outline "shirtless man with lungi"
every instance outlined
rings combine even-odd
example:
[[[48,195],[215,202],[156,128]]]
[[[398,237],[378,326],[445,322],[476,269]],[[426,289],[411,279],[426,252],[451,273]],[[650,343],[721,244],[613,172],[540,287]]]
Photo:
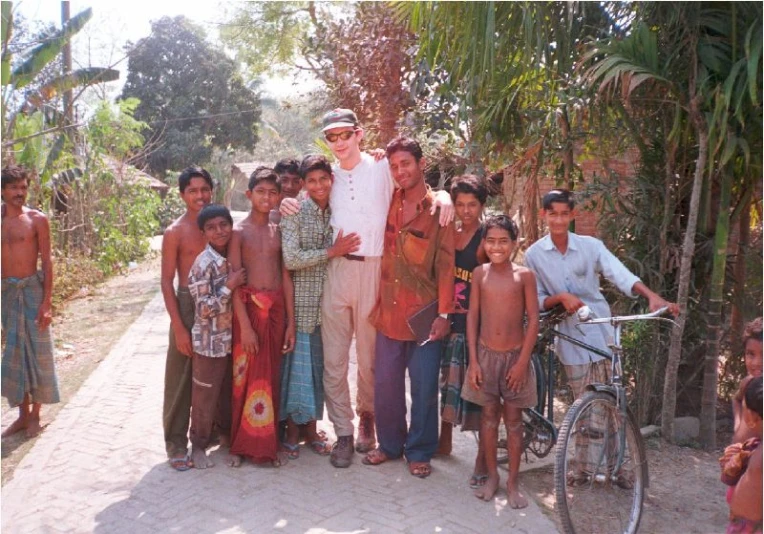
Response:
[[[2,199],[2,329],[6,342],[2,356],[2,396],[6,397],[11,407],[19,406],[19,417],[2,434],[3,438],[24,430],[28,438],[36,436],[41,429],[40,420],[41,404],[58,403],[60,399],[53,358],[53,344],[50,330],[53,274],[49,222],[44,214],[25,206],[29,182],[28,171],[21,166],[9,165],[2,169],[1,177]],[[38,256],[41,262],[41,272],[37,271]]]

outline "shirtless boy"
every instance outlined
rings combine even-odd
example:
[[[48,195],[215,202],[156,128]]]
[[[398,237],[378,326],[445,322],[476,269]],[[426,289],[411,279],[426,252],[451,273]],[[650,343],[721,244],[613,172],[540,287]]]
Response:
[[[27,169],[10,164],[2,169],[2,328],[6,341],[2,357],[2,393],[11,407],[19,406],[19,417],[2,434],[3,438],[24,430],[27,438],[35,437],[41,429],[40,418],[41,404],[54,404],[60,400],[53,358],[53,345],[50,331],[53,275],[49,222],[44,214],[25,206],[29,181]],[[38,257],[43,271],[37,271]]]
[[[247,194],[252,206],[249,215],[234,230],[229,247],[229,259],[232,269],[237,270],[244,266],[248,285],[237,288],[234,293],[233,356],[233,382],[231,452],[234,466],[240,465],[241,457],[246,457],[257,463],[270,462],[276,467],[286,463],[286,455],[279,454],[277,437],[281,356],[293,350],[295,339],[294,297],[292,281],[282,260],[281,239],[278,225],[269,221],[269,213],[279,203],[280,189],[277,173],[272,169],[259,166],[250,177]]]
[[[519,491],[518,476],[523,434],[522,410],[537,403],[535,377],[529,360],[538,332],[538,303],[535,277],[529,269],[510,263],[510,256],[516,243],[518,230],[514,222],[504,215],[489,218],[484,227],[485,251],[490,262],[474,269],[467,323],[467,335],[469,356],[468,385],[462,389],[462,398],[483,406],[481,425],[481,436],[488,476],[484,486],[475,490],[475,496],[486,501],[492,500],[500,482],[496,459],[497,429],[501,414],[502,401],[508,436],[509,472],[507,488],[509,506],[516,509],[527,507],[528,501]],[[527,315],[527,329],[523,320]]]
[[[180,195],[186,206],[186,212],[165,230],[162,244],[161,287],[165,305],[171,321],[169,344],[166,363],[163,414],[164,434],[168,459],[171,466],[178,471],[185,471],[194,465],[188,456],[188,435],[191,405],[191,385],[193,352],[190,332],[194,323],[194,303],[188,288],[188,274],[193,263],[206,246],[207,242],[197,225],[197,217],[202,208],[211,202],[213,183],[210,174],[202,167],[190,167],[182,171],[178,179]],[[176,294],[173,282],[177,273],[178,287]]]

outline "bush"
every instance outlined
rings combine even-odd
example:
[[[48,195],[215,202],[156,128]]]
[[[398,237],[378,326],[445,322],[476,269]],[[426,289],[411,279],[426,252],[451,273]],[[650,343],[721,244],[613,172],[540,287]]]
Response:
[[[158,209],[159,233],[163,233],[164,231],[171,223],[185,212],[186,208],[185,204],[181,198],[177,187],[171,187],[168,191],[164,199]]]
[[[63,255],[55,251],[53,259],[54,277],[52,305],[56,309],[83,288],[94,285],[103,281],[105,277],[97,262],[93,259],[82,253]]]

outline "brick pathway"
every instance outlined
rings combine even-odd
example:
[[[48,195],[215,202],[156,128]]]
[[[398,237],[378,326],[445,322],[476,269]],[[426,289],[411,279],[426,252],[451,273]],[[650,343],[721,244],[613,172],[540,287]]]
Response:
[[[374,468],[361,465],[359,454],[350,469],[336,469],[304,447],[300,458],[279,469],[246,465],[236,470],[223,465],[223,451],[212,452],[218,463],[213,469],[176,473],[166,464],[161,426],[161,411],[164,365],[169,322],[159,293],[27,454],[16,470],[13,479],[2,488],[2,532],[7,533],[45,532],[130,534],[164,532],[200,533],[223,532],[349,533],[428,532],[459,533],[557,533],[553,524],[533,503],[524,511],[509,510],[503,490],[491,504],[478,501],[466,485],[476,448],[472,434],[455,435],[454,453],[450,458],[433,460],[434,474],[424,481],[408,475],[404,463],[396,461]],[[319,426],[329,431],[331,426],[325,421]]]

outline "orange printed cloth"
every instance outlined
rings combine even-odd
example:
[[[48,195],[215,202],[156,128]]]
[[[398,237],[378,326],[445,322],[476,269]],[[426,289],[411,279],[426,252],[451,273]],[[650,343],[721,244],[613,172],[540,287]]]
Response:
[[[238,318],[233,321],[233,376],[231,453],[246,457],[256,463],[277,460],[278,444],[277,434],[280,385],[281,352],[286,326],[284,297],[281,290],[258,290],[248,287],[240,287],[238,294],[245,304],[249,321],[258,336],[258,352],[251,356],[244,351],[241,342],[241,333]]]

